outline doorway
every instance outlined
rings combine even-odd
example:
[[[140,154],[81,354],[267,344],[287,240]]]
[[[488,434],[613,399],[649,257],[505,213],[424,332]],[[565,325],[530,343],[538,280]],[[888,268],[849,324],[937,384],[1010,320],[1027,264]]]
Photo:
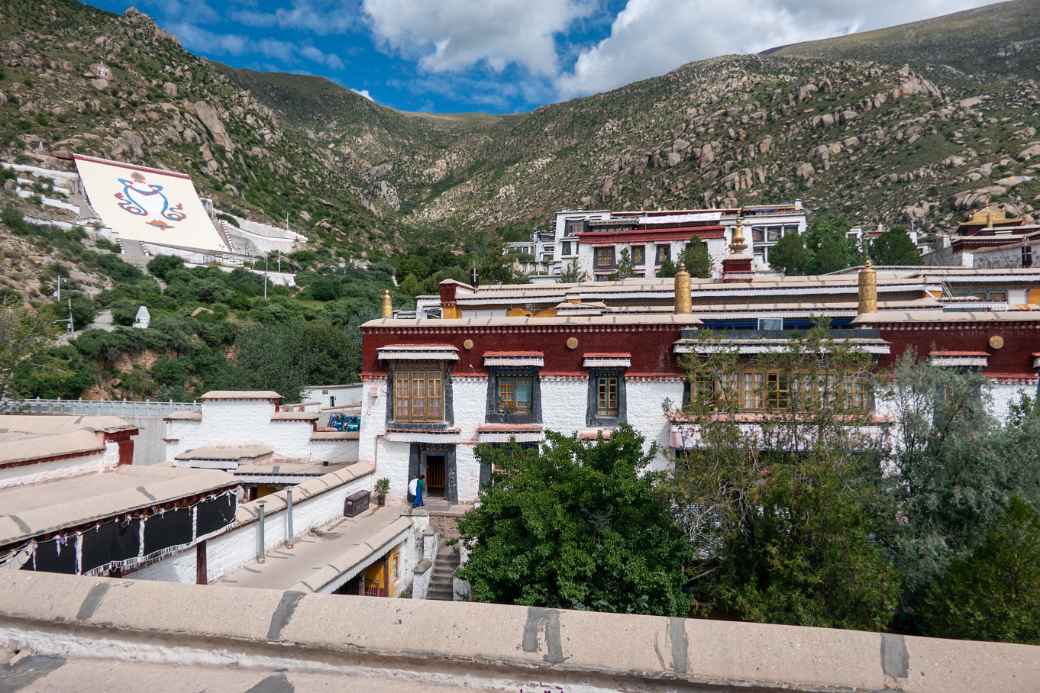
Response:
[[[445,467],[445,455],[440,455],[428,454],[426,457],[426,482],[427,494],[432,497],[434,496],[441,497],[445,495],[446,480]]]

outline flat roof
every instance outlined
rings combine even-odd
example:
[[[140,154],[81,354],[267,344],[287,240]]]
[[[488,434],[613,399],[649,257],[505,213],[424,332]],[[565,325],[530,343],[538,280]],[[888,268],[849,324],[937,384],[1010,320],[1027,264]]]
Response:
[[[487,326],[520,326],[543,327],[557,326],[666,325],[698,325],[701,321],[692,314],[623,314],[608,313],[599,315],[583,316],[529,317],[509,317],[505,316],[485,317],[464,317],[457,319],[428,319],[420,318],[398,319],[377,319],[366,322],[361,326],[367,328],[384,327],[388,328],[415,327],[429,328],[438,327],[448,328],[466,326],[474,327]]]
[[[857,324],[898,323],[952,323],[975,322],[1040,322],[1040,310],[975,311],[954,311],[933,310],[929,311],[881,311],[860,315],[853,322]]]
[[[182,452],[175,456],[175,459],[184,461],[201,460],[218,460],[222,461],[229,460],[254,459],[273,454],[273,449],[270,445],[256,444],[246,444],[244,445],[220,446],[209,446],[196,448]]]
[[[15,543],[36,536],[75,527],[113,516],[208,492],[236,486],[239,482],[223,471],[184,469],[155,465],[142,466],[126,465],[109,471],[14,487],[0,491],[0,545]]]
[[[204,401],[221,400],[280,400],[282,396],[278,393],[273,391],[230,391],[219,390],[206,392],[199,398]]]
[[[117,417],[107,416],[41,415],[0,415],[0,466],[25,463],[59,457],[94,454],[105,450],[105,443],[102,435],[124,432],[136,432],[138,428]]]

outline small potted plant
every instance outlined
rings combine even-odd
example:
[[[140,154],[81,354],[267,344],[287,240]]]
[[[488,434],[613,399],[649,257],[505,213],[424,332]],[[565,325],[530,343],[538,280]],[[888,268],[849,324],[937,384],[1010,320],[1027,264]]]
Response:
[[[377,501],[377,505],[381,507],[385,505],[386,497],[390,488],[390,480],[387,478],[380,478],[375,485],[375,490]]]

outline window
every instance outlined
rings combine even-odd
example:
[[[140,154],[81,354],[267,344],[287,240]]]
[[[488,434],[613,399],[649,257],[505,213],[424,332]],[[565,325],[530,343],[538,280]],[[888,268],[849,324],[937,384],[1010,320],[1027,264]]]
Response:
[[[444,417],[443,374],[441,369],[416,365],[399,367],[394,370],[393,395],[393,420],[403,422],[415,422],[442,421]]]
[[[588,399],[586,421],[589,426],[613,427],[626,421],[626,402],[624,368],[591,368],[589,374]]]
[[[565,222],[565,228],[564,233],[568,236],[573,236],[581,232],[585,229],[586,224],[585,220],[569,220]]]
[[[766,375],[766,401],[768,408],[773,410],[788,409],[790,402],[790,385],[788,377],[786,373],[778,372],[768,372]]]
[[[761,243],[765,241],[765,229],[762,227],[752,227],[752,239],[754,243]]]
[[[541,421],[540,410],[540,396],[538,370],[534,367],[494,367],[489,370],[489,376],[486,420],[490,423],[537,423]]]
[[[570,256],[572,253],[572,243],[568,241],[564,241],[561,245],[562,248],[561,252],[561,256]]]
[[[771,226],[767,228],[766,241],[770,243],[774,243],[779,241],[781,236],[781,227],[777,226]]]
[[[610,268],[615,266],[615,249],[612,245],[605,247],[598,247],[594,249],[594,263],[596,268]]]
[[[645,246],[641,245],[633,245],[631,248],[631,258],[633,266],[641,266],[645,264]]]
[[[665,261],[670,259],[670,244],[658,244],[656,247],[656,257],[655,261],[657,265],[661,265]]]
[[[1021,250],[1022,267],[1027,268],[1032,266],[1032,246],[1028,245],[1024,245]]]
[[[783,228],[783,236],[793,235],[797,235],[799,229],[798,225],[785,225]]]
[[[501,413],[512,414],[528,414],[531,410],[532,383],[530,377],[502,377],[497,380],[497,407]]]
[[[758,318],[758,330],[781,331],[784,329],[783,324],[783,318]]]
[[[597,379],[597,398],[596,413],[597,417],[612,418],[617,417],[619,412],[618,381],[619,379],[615,376],[602,376]]]

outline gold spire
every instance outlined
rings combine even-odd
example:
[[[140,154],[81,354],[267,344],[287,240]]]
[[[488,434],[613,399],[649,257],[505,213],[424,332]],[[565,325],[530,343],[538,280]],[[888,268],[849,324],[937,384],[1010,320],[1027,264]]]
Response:
[[[742,221],[740,217],[738,217],[730,246],[731,255],[743,255],[747,248],[742,229]]]
[[[857,312],[860,316],[866,313],[872,313],[877,311],[877,277],[876,272],[868,256],[864,265],[858,276],[859,296],[858,308]]]
[[[690,275],[685,266],[684,262],[680,259],[674,279],[674,312],[677,314],[692,314],[692,307],[691,280]]]
[[[393,317],[392,299],[389,290],[384,290],[382,301],[382,318],[389,319]]]

